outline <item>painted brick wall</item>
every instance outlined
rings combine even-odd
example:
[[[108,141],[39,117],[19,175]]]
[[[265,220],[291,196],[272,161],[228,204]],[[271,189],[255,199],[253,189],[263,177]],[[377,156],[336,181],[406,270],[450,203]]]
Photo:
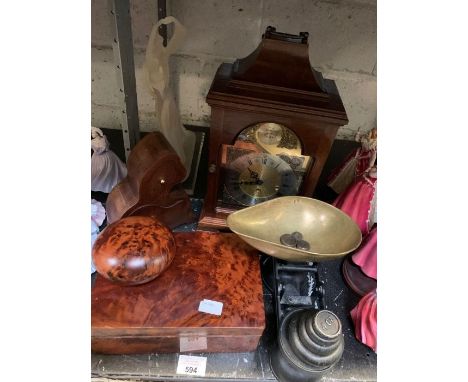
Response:
[[[322,72],[323,76],[335,80],[350,122],[339,130],[338,139],[354,140],[357,131],[365,132],[376,125],[376,0],[223,0],[167,0],[168,15],[174,15],[188,30],[186,41],[171,62],[171,78],[184,124],[209,126],[210,109],[204,100],[219,64],[246,56],[256,48],[267,25],[276,26],[278,31],[290,33],[309,32],[310,60],[313,67]],[[118,89],[111,45],[113,37],[112,21],[106,0],[92,0],[92,125],[99,127],[120,129],[120,110]],[[154,112],[154,101],[143,83],[142,67],[147,40],[152,26],[157,20],[156,0],[131,0],[132,20],[140,126],[142,131],[150,131],[158,128]]]

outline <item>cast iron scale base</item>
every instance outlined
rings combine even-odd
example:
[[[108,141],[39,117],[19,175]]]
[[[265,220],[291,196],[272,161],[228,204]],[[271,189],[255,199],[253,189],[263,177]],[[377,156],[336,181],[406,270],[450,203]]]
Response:
[[[319,280],[318,271],[318,264],[313,262],[302,262],[304,263],[289,262],[265,255],[261,257],[263,281],[267,289],[271,290],[274,298],[277,326],[279,328],[282,318],[290,311],[296,309],[309,309],[320,310],[324,309],[324,290],[323,283]]]
[[[273,345],[270,357],[270,364],[273,373],[279,382],[287,381],[308,382],[321,380],[322,375],[330,373],[334,366],[341,358],[345,347],[341,323],[338,317],[333,312],[324,309],[324,287],[318,276],[318,263],[310,262],[297,263],[289,262],[275,258],[266,259],[266,255],[261,263],[265,267],[270,261],[270,279],[273,285],[273,293],[276,316],[276,341]],[[264,268],[262,273],[269,270]],[[264,282],[268,281],[264,278]]]

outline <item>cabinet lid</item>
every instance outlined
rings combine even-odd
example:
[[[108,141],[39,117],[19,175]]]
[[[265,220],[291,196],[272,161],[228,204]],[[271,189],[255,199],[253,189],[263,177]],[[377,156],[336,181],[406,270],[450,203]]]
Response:
[[[126,337],[177,336],[182,334],[210,336],[223,335],[261,335],[265,326],[265,315],[263,301],[263,293],[258,252],[232,233],[185,232],[174,233],[177,249],[173,262],[164,273],[149,283],[137,286],[122,287],[98,276],[92,291],[92,338]],[[220,316],[198,311],[200,302],[205,299],[222,302],[224,307]]]

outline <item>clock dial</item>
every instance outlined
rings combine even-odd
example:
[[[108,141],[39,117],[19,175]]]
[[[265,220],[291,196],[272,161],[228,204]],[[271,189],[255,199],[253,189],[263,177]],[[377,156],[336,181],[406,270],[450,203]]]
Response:
[[[258,146],[259,149],[268,153],[276,155],[281,154],[298,156],[296,155],[301,155],[302,147],[300,140],[292,130],[283,125],[271,122],[264,122],[248,127],[241,132],[238,137],[238,141],[252,143]]]
[[[250,206],[279,196],[292,195],[297,194],[298,188],[296,176],[290,166],[280,157],[264,153],[250,153],[239,157],[232,162],[228,164],[226,173],[225,184],[225,191],[234,201],[244,206]]]

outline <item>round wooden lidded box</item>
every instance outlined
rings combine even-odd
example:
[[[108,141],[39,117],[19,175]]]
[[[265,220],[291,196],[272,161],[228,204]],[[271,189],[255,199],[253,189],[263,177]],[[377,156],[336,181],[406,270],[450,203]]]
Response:
[[[138,216],[131,216],[119,220],[109,225],[100,233],[93,246],[92,255],[95,266],[99,274],[113,282],[123,285],[138,285],[151,281],[168,268],[174,258],[176,247],[174,238],[170,230],[154,217]]]

